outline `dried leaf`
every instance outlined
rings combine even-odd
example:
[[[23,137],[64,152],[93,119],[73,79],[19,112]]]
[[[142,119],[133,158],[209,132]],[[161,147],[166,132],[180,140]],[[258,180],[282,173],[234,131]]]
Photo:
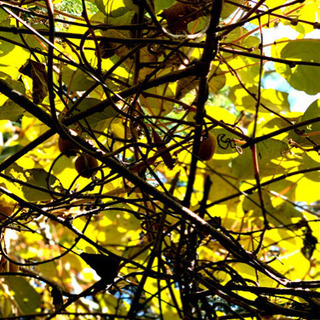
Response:
[[[19,69],[20,72],[25,75],[29,76],[33,81],[33,87],[32,98],[34,103],[36,104],[40,104],[47,95],[48,93],[47,74],[45,65],[43,64],[29,59],[26,64]]]
[[[161,158],[162,158],[166,166],[170,169],[172,169],[174,166],[174,161],[171,155],[164,144],[160,136],[158,135],[154,129],[152,129],[153,139],[156,144],[157,149],[160,154],[161,154]]]
[[[318,242],[317,238],[313,236],[311,230],[307,230],[309,231],[305,234],[305,236],[303,240],[303,247],[301,250],[302,254],[309,260],[310,260],[312,256],[315,249],[316,245]]]

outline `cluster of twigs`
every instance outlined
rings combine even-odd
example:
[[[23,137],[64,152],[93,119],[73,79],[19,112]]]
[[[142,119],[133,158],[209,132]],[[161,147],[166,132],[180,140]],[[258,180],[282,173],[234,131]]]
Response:
[[[16,21],[16,27],[0,26],[1,40],[26,49],[34,61],[46,60],[46,95],[50,96],[47,110],[39,103],[12,89],[5,80],[0,80],[0,92],[20,106],[48,127],[47,131],[12,155],[0,164],[1,177],[13,183],[40,191],[50,196],[52,201],[35,203],[29,202],[14,194],[4,186],[0,186],[0,192],[11,198],[17,204],[14,212],[1,218],[1,234],[11,228],[19,232],[41,233],[47,246],[52,240],[61,253],[52,258],[34,262],[14,259],[7,252],[2,242],[1,255],[13,265],[21,267],[19,272],[3,272],[2,275],[12,275],[32,280],[40,286],[50,286],[55,311],[45,311],[39,314],[48,319],[60,314],[133,319],[164,318],[161,307],[164,302],[176,310],[177,318],[217,319],[219,312],[225,314],[218,319],[239,319],[280,315],[313,319],[319,319],[319,293],[314,290],[320,286],[319,282],[291,281],[257,257],[262,245],[264,232],[270,227],[262,196],[262,187],[266,185],[260,183],[258,162],[254,162],[256,185],[245,192],[236,191],[224,201],[258,190],[264,225],[256,250],[246,252],[239,240],[241,235],[225,229],[217,217],[210,216],[206,210],[219,202],[208,202],[211,183],[209,176],[205,179],[202,199],[196,212],[189,210],[199,161],[198,155],[200,142],[210,123],[211,127],[222,127],[235,136],[241,143],[220,136],[219,141],[221,148],[252,148],[253,159],[257,159],[256,143],[319,120],[314,118],[306,123],[295,124],[288,121],[288,127],[261,137],[248,136],[236,127],[210,117],[205,114],[205,104],[208,98],[208,77],[211,63],[222,52],[255,58],[262,71],[264,61],[275,61],[290,65],[296,64],[317,65],[316,63],[292,61],[265,56],[262,50],[259,54],[237,49],[227,44],[219,43],[232,30],[256,18],[269,15],[271,19],[292,19],[286,16],[273,13],[277,8],[270,10],[261,9],[264,1],[259,1],[253,8],[238,4],[245,14],[234,24],[219,26],[223,0],[192,3],[196,7],[206,6],[202,13],[209,22],[196,38],[184,33],[174,34],[175,27],[164,28],[148,1],[136,1],[138,8],[134,23],[127,25],[113,25],[94,23],[88,18],[86,2],[82,0],[82,18],[72,21],[65,13],[55,11],[50,0],[33,3],[42,10],[34,11],[23,2],[1,1],[0,8]],[[60,259],[67,254],[78,254],[75,249],[80,240],[86,241],[102,255],[117,257],[113,252],[87,235],[86,230],[92,221],[99,220],[102,213],[116,208],[129,213],[140,221],[143,233],[139,255],[146,251],[150,253],[145,264],[137,263],[134,256],[120,258],[119,270],[125,266],[134,271],[106,284],[102,279],[80,293],[69,292],[33,271],[31,267]],[[71,141],[83,153],[92,155],[101,163],[96,177],[92,179],[80,190],[74,189],[78,176],[65,188],[57,189],[36,186],[8,175],[7,168],[56,134]],[[91,312],[75,313],[66,311],[67,307],[80,301],[80,297],[97,294],[106,289],[106,285],[117,296],[119,307],[123,301],[130,301],[130,308],[127,315]],[[179,179],[179,172],[170,182],[170,189],[165,188],[156,165],[164,161],[169,168],[174,166],[175,156],[181,150],[192,150],[192,157],[187,169],[188,179],[183,198],[179,200],[173,194]],[[198,83],[195,99],[190,105],[173,98],[149,93],[148,89],[171,83],[189,77],[197,77]],[[54,80],[55,65],[65,64],[79,69],[95,83],[75,99],[64,83]],[[109,132],[96,132],[87,121],[90,116],[102,113],[108,109],[114,110],[126,129],[125,138],[120,138]],[[179,106],[182,115],[178,120],[167,116],[147,114],[139,102],[148,97],[158,98],[163,102],[171,100]],[[30,226],[35,220],[50,226],[57,224],[70,231],[75,240],[69,247]],[[271,279],[276,285],[272,287],[263,287],[240,274],[234,266],[239,262]],[[148,74],[142,79],[139,74],[146,65],[140,58],[141,49],[148,47],[151,56],[159,46],[165,47],[167,54],[163,61],[147,64]],[[105,97],[100,103],[78,113],[76,107],[97,88],[101,88]],[[115,53],[122,46],[127,50],[108,71],[102,68],[103,54]],[[131,60],[133,77],[126,82],[114,76],[114,70]],[[105,37],[94,33],[111,29],[132,31],[132,38]],[[181,48],[200,48],[202,53],[199,61],[185,61]],[[197,251],[205,242],[219,260],[198,259]],[[103,187],[119,178],[123,179],[123,187],[120,193],[103,193]],[[55,30],[57,24],[86,27],[86,32],[81,34]],[[145,285],[150,278],[158,281],[158,293],[146,296]],[[68,45],[77,55],[78,61],[72,60],[59,49],[56,43]],[[86,44],[94,42],[96,64],[88,60]],[[25,35],[33,35],[46,49],[30,46]],[[162,75],[161,70],[165,69],[175,54],[179,56],[179,63],[170,65],[171,71]],[[36,29],[31,26],[30,20],[46,22],[47,29]],[[58,116],[56,105],[57,95],[64,104],[66,111]],[[86,223],[82,231],[75,228],[72,222],[85,217]],[[158,299],[159,312],[156,316],[149,304]],[[70,133],[69,127],[78,127],[85,138]],[[104,133],[110,142],[108,146],[102,144],[97,137]],[[231,279],[223,286],[219,280],[219,272]],[[120,89],[116,92],[107,85],[108,81],[114,81]],[[163,298],[163,290],[169,290],[170,301]],[[261,104],[258,94],[255,121]],[[129,148],[134,155],[132,159],[125,158]],[[18,34],[20,41],[11,39],[10,34]],[[163,138],[157,139],[152,130],[159,132]],[[254,299],[246,298],[247,291],[255,295]],[[122,143],[121,149],[112,149],[116,143]],[[187,136],[181,133],[181,127],[190,132]],[[194,121],[187,120],[190,113],[194,113]],[[172,240],[172,234],[178,235],[178,242]],[[304,1],[293,1],[285,6],[293,5]],[[150,20],[145,22],[145,12],[149,14]],[[65,214],[71,209],[79,214]],[[73,44],[73,40],[80,40],[80,45]],[[306,228],[307,224],[300,224],[298,228]],[[106,53],[102,45],[109,46]],[[143,135],[147,142],[139,141]],[[173,141],[168,149],[165,145]],[[155,180],[157,187],[149,181]],[[155,156],[148,155],[156,150]],[[199,18],[199,10],[194,16]],[[131,206],[124,208],[123,203]],[[129,195],[125,199],[121,194]],[[23,315],[30,318],[35,315]]]

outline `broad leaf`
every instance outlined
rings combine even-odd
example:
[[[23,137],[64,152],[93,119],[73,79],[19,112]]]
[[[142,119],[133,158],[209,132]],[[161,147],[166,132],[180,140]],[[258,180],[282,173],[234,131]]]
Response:
[[[16,303],[18,308],[22,315],[26,315],[40,313],[41,309],[41,298],[39,294],[35,289],[27,280],[20,276],[3,276],[4,279],[10,290],[12,297]]]
[[[280,73],[284,76],[292,87],[298,90],[304,91],[311,95],[318,93],[320,90],[320,82],[314,80],[318,78],[318,66],[298,65],[300,64],[295,65],[293,61],[292,66],[286,65],[285,64],[285,68],[282,64],[278,69]],[[302,61],[309,62],[320,63],[319,51],[320,49],[320,40],[296,40],[296,41],[288,43],[281,51],[280,55],[282,59],[288,59],[296,61]]]

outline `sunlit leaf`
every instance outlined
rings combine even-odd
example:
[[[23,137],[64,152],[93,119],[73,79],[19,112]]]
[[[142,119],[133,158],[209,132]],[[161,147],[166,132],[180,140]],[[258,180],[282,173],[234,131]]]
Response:
[[[289,111],[289,104],[287,99],[288,95],[287,93],[281,92],[271,89],[261,89],[261,97],[260,101],[259,112],[274,112]],[[254,111],[258,103],[257,99],[258,89],[256,86],[248,86],[244,89],[241,85],[237,85],[232,88],[229,95],[230,99],[232,100],[239,110]]]
[[[280,71],[287,80],[292,87],[298,90],[302,90],[309,94],[314,94],[318,93],[320,89],[318,81],[313,80],[317,78],[318,66],[299,65],[295,65],[293,61],[292,66],[286,65],[284,70]],[[281,51],[281,58],[286,59],[290,59],[296,61],[316,62],[320,62],[320,59],[318,53],[320,49],[320,42],[317,40],[298,40],[288,43]]]
[[[226,18],[230,16],[237,8],[237,4],[240,4],[244,1],[242,0],[237,0],[232,3],[228,3],[227,1],[224,1],[221,16],[222,18]]]
[[[41,298],[39,294],[35,289],[27,280],[22,277],[16,276],[2,276],[7,284],[11,293],[12,297],[16,303],[22,315],[34,314],[40,312],[41,302]]]
[[[47,173],[44,169],[30,169],[21,171],[21,174],[25,177],[28,182],[29,186],[27,185],[22,185],[22,190],[25,198],[29,201],[45,201],[53,198],[50,193],[51,189],[54,192],[56,187],[60,184],[56,177]],[[48,191],[42,191],[32,187],[39,187]]]
[[[283,168],[281,166],[281,160],[285,157],[285,153],[289,146],[284,142],[277,140],[270,139],[257,144],[257,159],[259,168],[260,176],[261,177],[272,175],[284,172]],[[241,155],[240,155],[232,161],[232,171],[236,177],[243,179],[254,178],[253,158],[252,153],[250,149],[245,149]]]
[[[1,4],[0,15],[0,202],[1,246],[0,268],[3,275],[0,287],[0,316],[4,318],[78,317],[136,319],[183,319],[320,318],[317,298],[320,254],[318,250],[320,158],[319,101],[300,92],[316,94],[320,91],[318,81],[319,47],[317,17],[320,12],[316,1],[223,1],[220,17],[218,1],[193,1],[79,0],[53,1],[53,20],[48,11],[50,7],[28,0]],[[97,175],[79,176],[79,160],[85,157],[100,165]],[[88,142],[72,150],[60,146],[70,129]],[[24,112],[27,99],[41,105],[30,112]],[[45,124],[36,114],[46,112],[49,123]],[[54,101],[49,101],[48,89],[54,92]],[[53,79],[53,87],[47,89],[47,79]],[[199,149],[198,158],[192,153]]]

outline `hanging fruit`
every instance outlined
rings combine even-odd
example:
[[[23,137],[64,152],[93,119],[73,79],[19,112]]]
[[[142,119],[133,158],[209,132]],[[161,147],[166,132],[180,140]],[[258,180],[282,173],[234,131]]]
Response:
[[[96,158],[89,154],[82,154],[80,155],[79,155],[75,162],[75,167],[80,176],[87,178],[93,177],[97,172],[97,168],[99,167],[98,162]]]
[[[60,152],[64,154],[68,157],[74,156],[78,153],[79,149],[73,142],[67,139],[64,139],[60,137],[59,136],[58,145]]]
[[[198,157],[202,160],[206,161],[210,160],[213,156],[216,150],[217,145],[217,141],[215,136],[213,133],[209,132],[207,137],[202,140],[200,144],[198,155]]]

